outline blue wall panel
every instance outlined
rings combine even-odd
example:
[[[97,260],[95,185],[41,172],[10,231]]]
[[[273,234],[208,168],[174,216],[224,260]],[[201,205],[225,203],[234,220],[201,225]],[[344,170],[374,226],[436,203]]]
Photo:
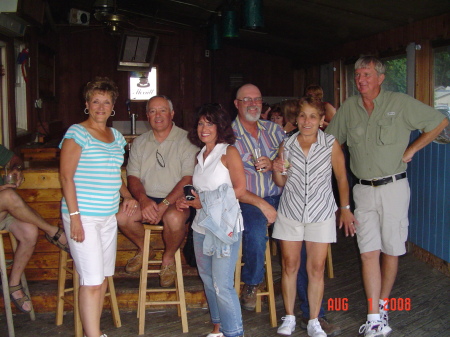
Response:
[[[409,212],[410,227],[409,228],[409,241],[410,241],[446,261],[450,263],[450,144],[445,145],[433,143],[428,146],[417,153],[414,157],[408,168],[408,178],[410,182],[411,190],[411,200]],[[419,134],[417,131],[412,134],[412,139],[417,138]]]

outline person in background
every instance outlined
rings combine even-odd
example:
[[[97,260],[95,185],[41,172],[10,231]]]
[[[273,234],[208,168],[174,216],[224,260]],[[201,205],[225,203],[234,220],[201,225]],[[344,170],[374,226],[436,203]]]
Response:
[[[260,117],[260,119],[267,120],[269,120],[269,114],[271,110],[271,107],[268,103],[264,102],[263,101],[262,109]]]
[[[298,130],[296,119],[296,117],[298,114],[299,104],[298,106],[299,100],[297,99],[288,99],[290,100],[286,100],[282,101],[280,105],[281,111],[284,117],[284,121],[286,122],[284,126],[284,130],[286,134],[286,138],[288,138],[297,132]]]
[[[132,241],[138,248],[136,255],[128,261],[125,270],[129,273],[139,271],[142,266],[142,257],[144,241],[144,232],[143,221],[152,224],[158,224],[162,221],[164,225],[163,238],[165,249],[162,259],[162,271],[160,275],[160,286],[169,287],[175,283],[175,254],[185,238],[186,230],[185,224],[189,217],[190,213],[189,209],[179,212],[176,208],[175,201],[183,195],[183,186],[192,183],[192,178],[195,162],[194,158],[199,149],[188,141],[186,131],[178,127],[173,123],[174,111],[172,102],[167,96],[159,95],[153,97],[147,102],[146,113],[151,130],[137,137],[133,142],[127,166],[127,172],[128,186],[132,194],[139,202],[138,211],[131,217],[127,216],[122,207],[117,215],[117,219],[120,231]],[[151,248],[149,258],[150,260],[156,255]]]
[[[183,209],[192,206],[198,210],[192,225],[194,233],[194,246],[198,270],[203,282],[213,325],[213,331],[206,337],[235,337],[244,335],[241,310],[238,297],[234,287],[234,275],[243,228],[243,222],[239,204],[237,199],[244,200],[255,205],[264,205],[271,208],[264,200],[247,191],[243,164],[239,153],[235,147],[229,145],[235,144],[235,139],[228,113],[218,104],[205,104],[199,109],[194,127],[189,133],[189,138],[194,145],[203,147],[197,157],[197,164],[194,171],[193,184],[198,193],[194,201],[188,201],[184,198],[177,200],[177,207]],[[221,200],[217,210],[208,201],[210,197],[215,201],[218,196]],[[220,243],[212,247],[207,243],[217,237]],[[218,226],[213,226],[204,219],[211,218]]]
[[[242,279],[244,286],[241,295],[241,307],[246,310],[254,310],[256,305],[256,293],[263,280],[265,267],[265,253],[267,238],[267,226],[273,223],[282,189],[276,186],[272,179],[272,162],[276,156],[278,148],[285,136],[283,129],[277,124],[260,119],[261,108],[263,101],[260,90],[254,84],[246,84],[238,89],[234,103],[238,111],[238,115],[232,123],[233,131],[236,137],[236,141],[234,145],[238,151],[243,162],[246,181],[246,189],[261,198],[265,203],[260,202],[256,204],[242,198],[240,202],[244,224],[244,229],[242,242],[244,265],[242,269]],[[257,147],[261,149],[262,157],[255,159],[253,150]]]
[[[325,134],[319,129],[325,118],[323,104],[309,96],[300,100],[297,121],[299,131],[283,143],[280,147],[278,156],[273,165],[273,180],[279,186],[284,188],[279,205],[277,219],[274,226],[273,237],[280,240],[282,256],[282,291],[286,314],[277,332],[282,335],[291,335],[295,330],[296,322],[294,307],[296,295],[297,275],[300,265],[302,245],[305,240],[307,255],[306,267],[309,281],[308,285],[309,319],[306,332],[312,337],[327,337],[318,318],[324,290],[324,269],[329,243],[336,242],[335,212],[336,208],[331,182],[332,172],[334,171],[338,184],[341,203],[340,227],[345,226],[346,232],[353,235],[355,219],[349,208],[349,190],[346,173],[344,156],[340,146],[333,136]],[[288,149],[291,154],[289,161],[290,167],[287,175],[281,175],[286,169],[286,164],[281,155],[284,149]]]
[[[385,78],[385,65],[374,56],[363,56],[355,62],[355,84],[360,94],[349,98],[344,102],[325,131],[334,136],[340,144],[347,143],[350,155],[350,168],[358,180],[353,189],[355,205],[355,215],[359,223],[356,229],[356,234],[362,262],[362,275],[367,301],[368,314],[366,323],[360,327],[359,333],[369,336],[388,336],[392,331],[388,321],[389,297],[398,271],[398,257],[406,253],[405,244],[408,232],[408,214],[410,191],[406,173],[407,165],[413,158],[415,153],[433,141],[448,124],[447,118],[436,110],[405,94],[386,91],[381,86]],[[410,137],[411,131],[417,129],[424,131],[419,137],[411,142]]]
[[[0,230],[6,230],[12,233],[19,243],[14,254],[14,259],[9,278],[9,290],[11,301],[21,312],[28,313],[32,310],[32,304],[30,298],[24,293],[20,280],[22,274],[35,249],[38,237],[38,229],[44,230],[46,239],[58,247],[68,252],[69,250],[65,233],[61,228],[49,224],[34,210],[26,204],[16,190],[24,181],[22,170],[23,164],[21,158],[0,144],[0,164],[3,168],[2,171],[8,171],[13,178],[15,182],[5,182],[0,176]]]
[[[89,117],[82,123],[73,125],[68,129],[61,142],[60,176],[63,195],[61,210],[63,222],[66,233],[70,233],[70,251],[80,277],[79,304],[80,314],[85,336],[90,337],[107,337],[100,331],[100,321],[107,284],[106,277],[114,275],[117,243],[117,223],[115,215],[119,207],[120,197],[123,197],[123,208],[128,217],[136,212],[138,204],[132,197],[121,177],[121,169],[126,142],[122,134],[106,125],[109,117],[114,115],[114,104],[118,95],[118,89],[114,82],[107,78],[98,77],[85,85],[84,94],[86,107],[84,111]]]
[[[321,128],[322,130],[326,130],[325,129],[331,121],[336,112],[336,110],[331,103],[325,102],[323,102],[323,95],[324,95],[322,87],[318,85],[310,85],[306,88],[305,92],[305,96],[309,96],[313,98],[318,101],[323,103],[325,111],[325,119]]]
[[[268,120],[269,120],[277,124],[282,128],[283,128],[285,124],[285,120],[280,104],[275,104],[271,109],[270,114],[269,112]]]

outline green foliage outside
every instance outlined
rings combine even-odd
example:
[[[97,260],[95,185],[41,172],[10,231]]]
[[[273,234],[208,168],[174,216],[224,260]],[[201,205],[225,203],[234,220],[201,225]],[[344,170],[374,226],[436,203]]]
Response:
[[[406,57],[396,59],[388,60],[384,61],[386,67],[385,78],[383,85],[383,89],[396,92],[407,93],[406,68]]]

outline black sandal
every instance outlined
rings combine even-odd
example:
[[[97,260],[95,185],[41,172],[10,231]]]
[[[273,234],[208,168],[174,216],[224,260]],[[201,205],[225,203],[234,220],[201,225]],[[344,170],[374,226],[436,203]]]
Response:
[[[17,307],[17,309],[24,313],[30,313],[32,309],[28,310],[24,310],[23,306],[25,302],[29,301],[32,306],[31,300],[28,295],[24,292],[24,296],[16,299],[11,295],[15,292],[21,290],[23,291],[23,288],[21,284],[17,284],[19,285],[9,287],[10,298],[12,303]]]
[[[48,234],[46,232],[45,237],[50,243],[51,243],[55,245],[59,248],[67,252],[68,253],[70,253],[68,242],[65,243],[67,244],[61,244],[63,243],[59,242],[59,239],[64,232],[63,229],[59,228],[58,229],[58,230],[54,236],[52,237]],[[66,239],[67,241],[67,236]]]

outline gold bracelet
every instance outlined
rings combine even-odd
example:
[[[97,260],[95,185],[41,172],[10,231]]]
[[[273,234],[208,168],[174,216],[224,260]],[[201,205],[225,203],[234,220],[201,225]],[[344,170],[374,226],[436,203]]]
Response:
[[[162,201],[163,204],[167,206],[171,205],[170,204],[170,203],[165,197]]]

